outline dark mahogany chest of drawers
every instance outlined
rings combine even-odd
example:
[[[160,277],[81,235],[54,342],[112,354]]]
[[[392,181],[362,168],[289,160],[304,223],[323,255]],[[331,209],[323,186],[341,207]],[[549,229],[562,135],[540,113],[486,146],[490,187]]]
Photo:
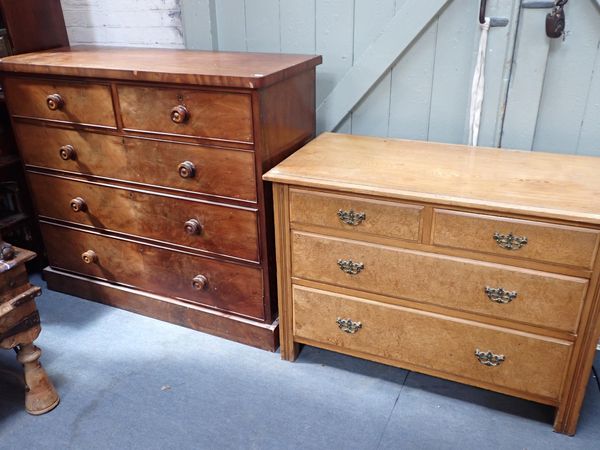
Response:
[[[277,348],[277,319],[270,190],[262,184],[261,175],[312,138],[315,131],[315,67],[322,60],[315,56],[254,54],[90,47],[74,47],[4,58],[0,64],[8,105],[51,265],[44,271],[50,289],[66,292],[267,349]]]

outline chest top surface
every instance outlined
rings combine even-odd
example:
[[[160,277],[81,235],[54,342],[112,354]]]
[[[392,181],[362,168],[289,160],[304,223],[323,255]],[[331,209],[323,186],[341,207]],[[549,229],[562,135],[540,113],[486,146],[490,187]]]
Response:
[[[492,210],[600,225],[600,158],[568,155],[475,147],[426,142],[376,138],[329,133],[324,133],[263,176],[265,180],[301,186],[343,191],[486,210]]]
[[[304,71],[311,69],[321,63],[321,56],[234,52],[219,52],[184,50],[90,46],[73,46],[7,57],[0,60],[0,72],[106,78],[121,80],[190,84],[253,89],[265,87]]]

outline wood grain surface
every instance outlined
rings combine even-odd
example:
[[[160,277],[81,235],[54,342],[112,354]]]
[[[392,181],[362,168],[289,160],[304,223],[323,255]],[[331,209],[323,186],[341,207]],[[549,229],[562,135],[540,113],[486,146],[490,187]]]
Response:
[[[246,53],[193,51],[151,48],[129,48],[90,46],[73,46],[29,54],[4,58],[0,62],[0,71],[39,74],[52,74],[73,76],[98,77],[113,79],[244,88],[262,88],[310,69],[321,63],[322,57],[311,55],[293,55],[266,53]]]
[[[485,326],[478,323],[452,319],[448,317],[364,300],[301,287],[294,287],[294,336],[333,345],[341,349],[354,350],[462,376],[467,378],[534,394],[557,400],[560,396],[565,367],[571,352],[571,344],[567,342]],[[483,366],[474,355],[476,349],[505,356],[505,361],[495,367]],[[338,318],[360,322],[362,327],[353,334],[342,331],[336,322]]]
[[[151,186],[156,186],[194,193],[256,202],[257,196],[253,152],[232,150],[149,139],[132,138],[19,122],[15,122],[15,131],[19,137],[20,149],[24,163],[28,166],[51,169]],[[195,168],[195,175],[190,178],[182,178],[178,172],[178,165],[186,161],[191,162]],[[63,160],[59,154],[60,147],[71,144],[75,153],[71,159]]]
[[[567,220],[600,225],[600,159],[591,157],[503,150],[426,142],[397,140],[324,133],[264,176],[265,180],[302,186],[322,188],[415,201],[440,203],[448,205]]]

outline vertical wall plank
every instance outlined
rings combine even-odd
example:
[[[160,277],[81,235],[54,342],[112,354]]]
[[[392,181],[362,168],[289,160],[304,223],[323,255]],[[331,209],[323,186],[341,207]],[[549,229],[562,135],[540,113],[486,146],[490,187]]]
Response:
[[[478,17],[479,2],[468,0],[454,0],[439,17],[438,26],[429,131],[429,140],[453,143],[465,143],[468,136],[468,108],[470,97],[470,87],[476,55],[479,32]]]
[[[532,149],[546,69],[550,42],[542,27],[547,11],[531,9],[523,9],[521,13],[519,29],[516,45],[515,56],[508,94],[503,131],[502,130],[501,147],[528,150]]]
[[[215,3],[215,0],[181,0],[181,11],[185,45],[187,49],[212,50],[218,49],[217,27]]]
[[[600,156],[600,41],[596,55],[591,86],[588,98],[577,149],[577,154]]]
[[[245,0],[218,0],[216,3],[217,35],[219,50],[224,51],[247,51],[246,37]]]
[[[505,108],[514,52],[516,35],[518,28],[518,22],[520,10],[520,0],[487,2],[487,15],[491,17],[501,17],[509,19],[508,27],[497,27],[491,28],[488,37],[488,44],[486,56],[485,83],[485,89],[481,120],[479,139],[479,146],[500,147],[500,142]]]
[[[317,105],[319,105],[351,66],[353,61],[353,38],[354,0],[319,0],[316,4],[316,53],[323,55],[323,64],[317,67]],[[322,128],[317,124],[318,130]]]
[[[281,52],[279,13],[279,0],[245,0],[246,18],[246,36],[247,50],[253,52]]]
[[[295,0],[280,0],[280,18],[281,40],[281,51],[285,53],[297,53],[312,54],[316,53],[315,31],[316,19],[316,0],[301,1]]]
[[[352,133],[357,134],[379,136],[387,136],[388,130],[390,84],[391,78],[389,70],[366,96],[359,102],[352,112]],[[395,14],[395,0],[356,0],[355,8],[354,45],[354,54],[355,59],[364,53],[372,42],[381,34],[387,24]]]
[[[570,2],[565,9],[567,21],[566,27],[568,34],[564,42],[560,39],[552,39],[551,44],[537,126],[533,146],[533,150],[551,151],[570,153],[576,153],[580,129],[584,116],[586,102],[590,88],[594,63],[600,37],[600,15],[594,4],[589,1]]]
[[[414,42],[410,48],[395,65],[392,70],[389,127],[389,136],[398,138],[428,140],[428,134],[435,52],[435,46],[437,39],[437,18],[427,27],[419,39]]]

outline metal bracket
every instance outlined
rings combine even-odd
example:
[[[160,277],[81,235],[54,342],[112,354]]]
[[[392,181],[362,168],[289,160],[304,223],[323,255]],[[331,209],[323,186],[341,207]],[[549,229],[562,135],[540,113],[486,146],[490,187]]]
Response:
[[[490,27],[506,27],[510,21],[506,18],[494,17],[490,17]],[[485,15],[487,4],[487,0],[480,0],[479,19],[480,24],[485,23]]]
[[[555,6],[555,2],[553,1],[546,0],[544,1],[528,1],[522,2],[521,7],[521,8],[528,9],[551,9]]]

